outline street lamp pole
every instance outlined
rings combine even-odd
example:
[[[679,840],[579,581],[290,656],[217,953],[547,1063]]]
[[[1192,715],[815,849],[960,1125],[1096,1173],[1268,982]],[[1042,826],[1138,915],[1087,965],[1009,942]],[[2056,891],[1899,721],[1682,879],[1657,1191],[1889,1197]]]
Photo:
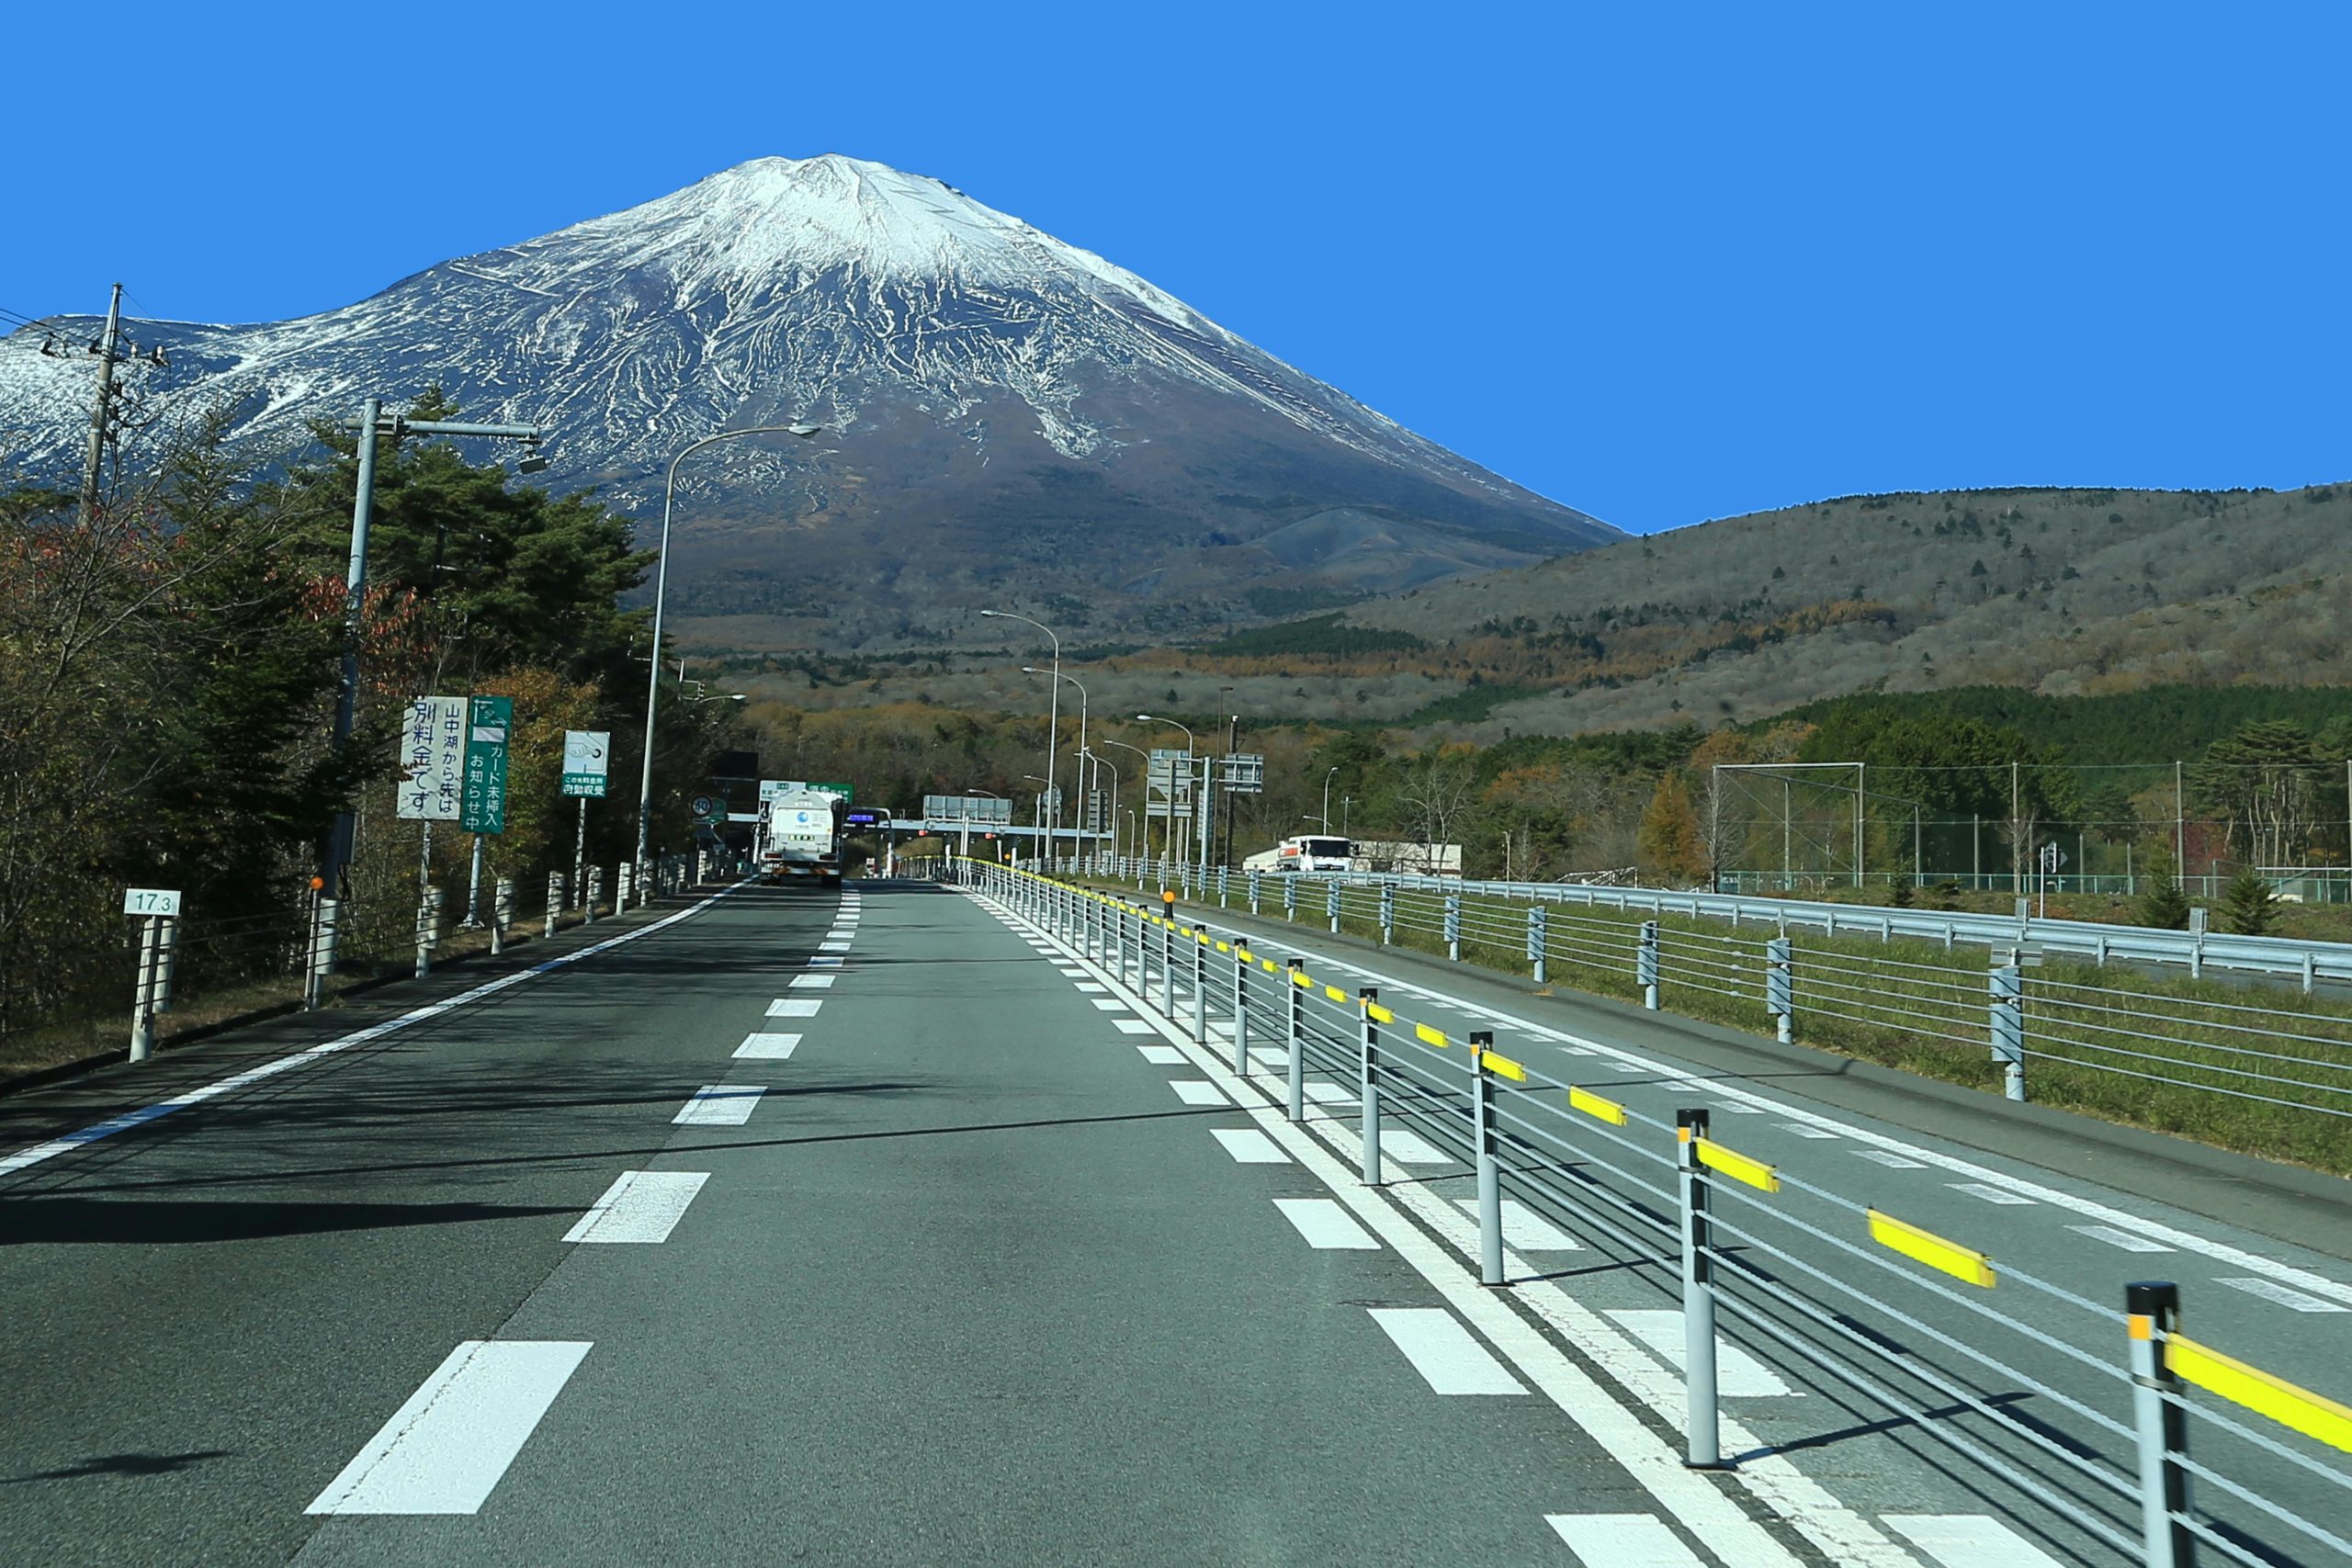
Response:
[[[1053,651],[1052,672],[1057,677],[1052,686],[1049,705],[1049,734],[1047,750],[1048,775],[1046,781],[1049,796],[1054,796],[1054,819],[1057,827],[1058,810],[1057,791],[1054,780],[1057,773],[1059,661],[1059,637],[1053,629],[1034,619],[1012,613],[983,608],[979,613],[984,617],[1014,619],[1045,632],[1051,641]]]
[[[1136,746],[1106,738],[1104,745],[1132,751],[1142,761],[1144,769],[1143,775],[1147,787],[1147,812],[1149,761],[1148,753]],[[1148,816],[1138,820],[1132,837],[1137,847],[1139,856],[1148,856]],[[1135,817],[1135,811],[1130,807],[1129,816]]]
[[[1035,667],[1023,667],[1023,672],[1032,674],[1052,674],[1058,683],[1065,682],[1078,688],[1080,698],[1080,744],[1079,754],[1080,764],[1077,784],[1081,804],[1089,797],[1083,761],[1088,756],[1088,694],[1083,682],[1074,676]],[[1077,852],[1084,818],[1082,805],[1073,829],[1073,852]]]
[[[1119,855],[1119,799],[1122,784],[1122,773],[1118,768],[1088,749],[1081,754],[1091,761],[1096,769],[1109,767],[1114,774],[1114,783],[1110,802],[1110,817],[1113,857],[1115,862]]]
[[[1333,776],[1339,769],[1339,765],[1334,765],[1329,769],[1323,789],[1323,809],[1321,818],[1322,827],[1327,833],[1330,830],[1329,816],[1330,788]]]
[[[651,660],[642,750],[640,786],[634,862],[639,886],[647,874],[655,725],[661,678],[661,649],[666,591],[667,548],[673,512],[675,482],[680,464],[694,452],[718,443],[759,434],[788,434],[806,440],[822,433],[822,426],[797,423],[786,425],[748,427],[722,431],[690,443],[673,457],[665,479],[664,502],[658,550],[656,591],[651,635]]]

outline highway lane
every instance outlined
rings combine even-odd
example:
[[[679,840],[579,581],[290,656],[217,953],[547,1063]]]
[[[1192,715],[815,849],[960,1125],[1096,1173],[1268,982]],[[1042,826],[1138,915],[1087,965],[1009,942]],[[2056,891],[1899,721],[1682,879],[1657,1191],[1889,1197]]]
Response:
[[[0,1348],[0,1540],[24,1562],[845,1562],[881,1553],[925,1562],[1757,1563],[1814,1560],[1689,1476],[1641,1476],[1538,1395],[1548,1384],[1470,1329],[1462,1304],[1431,1283],[1424,1242],[1338,1202],[1306,1160],[1266,1157],[1250,1119],[1148,1038],[1106,986],[1036,953],[961,897],[908,886],[854,886],[842,897],[747,891],[618,948],[353,1049],[16,1172],[0,1196],[0,1286],[13,1308]],[[137,1095],[82,1084],[67,1111]],[[211,1050],[230,1065],[254,1059],[234,1039]]]
[[[2197,1334],[2256,1361],[2326,1383],[2319,1370],[2346,1365],[2340,1258],[2143,1197],[2134,1188],[2192,1197],[2210,1187],[2209,1207],[2244,1215],[2270,1171],[2204,1150],[2175,1162],[2154,1137],[2053,1139],[2073,1119],[2044,1112],[2026,1126],[2001,1102],[1972,1107],[1963,1090],[1912,1095],[1889,1073],[1859,1082],[1820,1054],[1752,1049],[1738,1035],[1628,1009],[1545,998],[1499,976],[1300,927],[1201,911],[1210,925],[1256,933],[1261,953],[1308,955],[1310,972],[1351,988],[1370,982],[1404,1017],[1435,1023],[1459,1039],[1472,1028],[1494,1028],[1499,1049],[1669,1122],[1677,1105],[1712,1105],[1716,1137],[1821,1184],[1873,1201],[1985,1247],[2012,1267],[2080,1289],[2101,1312],[2082,1313],[2013,1289],[1999,1292],[1999,1311],[2081,1344],[2104,1366],[2119,1365],[2121,1282],[2157,1275],[2183,1280]],[[1654,1268],[1580,1279],[1575,1292],[1604,1336],[1615,1322],[1619,1371],[1634,1384],[1656,1367],[1656,1349],[1679,1329],[1668,1277]],[[1820,1417],[1786,1400],[1765,1399],[1741,1408],[1741,1420],[1772,1445],[1818,1447]],[[2332,1239],[2341,1223],[2298,1183],[2269,1196],[2267,1213],[2315,1239]],[[2082,1369],[2034,1346],[2003,1346],[2012,1366],[2062,1386],[2083,1386]],[[1327,1113],[1353,1121],[1351,1073],[1329,1074]],[[2059,1170],[1969,1147],[1966,1137],[1983,1125],[1992,1145],[2033,1151]],[[2087,1154],[2128,1188],[2085,1180],[2071,1170]],[[1411,1169],[1442,1192],[1460,1167],[1440,1163]],[[2308,1495],[2322,1519],[2343,1505],[2323,1487]],[[1824,1381],[1801,1362],[1784,1370],[1791,1386]],[[1597,1257],[1627,1256],[1588,1233]],[[1850,1465],[1861,1445],[1850,1443],[1831,1462]],[[2099,1387],[2098,1403],[2120,1408],[2114,1389]],[[1866,1461],[1863,1472],[1903,1468]]]

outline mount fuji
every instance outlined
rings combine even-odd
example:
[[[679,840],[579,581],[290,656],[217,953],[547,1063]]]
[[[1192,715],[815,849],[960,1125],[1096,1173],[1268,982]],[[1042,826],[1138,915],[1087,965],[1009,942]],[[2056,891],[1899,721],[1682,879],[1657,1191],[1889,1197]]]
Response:
[[[642,206],[421,272],[354,306],[287,322],[238,326],[138,322],[133,338],[169,348],[171,369],[149,372],[148,402],[169,416],[227,400],[238,410],[237,438],[266,459],[303,450],[307,418],[349,414],[369,394],[397,403],[438,383],[470,418],[545,425],[558,488],[593,485],[616,511],[658,517],[663,468],[681,446],[723,428],[809,421],[825,428],[813,443],[752,436],[695,456],[681,472],[672,589],[682,637],[712,649],[902,647],[963,640],[979,604],[1051,605],[1060,626],[1105,639],[1247,622],[1568,553],[1622,537],[1615,529],[1493,475],[1255,347],[1138,276],[925,177],[830,154],[754,160]],[[47,355],[29,330],[0,341],[0,468],[52,479],[74,473],[86,425],[92,364]],[[59,325],[74,342],[96,334],[86,317]]]

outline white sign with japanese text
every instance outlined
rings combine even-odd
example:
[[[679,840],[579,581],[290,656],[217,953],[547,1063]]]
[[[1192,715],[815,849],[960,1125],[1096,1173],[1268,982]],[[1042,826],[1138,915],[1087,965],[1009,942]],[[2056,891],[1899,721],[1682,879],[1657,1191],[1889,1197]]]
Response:
[[[463,697],[419,696],[408,703],[400,744],[400,781],[397,814],[400,818],[453,822],[459,817],[467,733],[467,701]]]

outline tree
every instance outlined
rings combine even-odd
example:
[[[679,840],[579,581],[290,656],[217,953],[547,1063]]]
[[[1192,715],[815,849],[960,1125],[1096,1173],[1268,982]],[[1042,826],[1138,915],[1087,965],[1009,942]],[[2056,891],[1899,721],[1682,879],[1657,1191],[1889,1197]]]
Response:
[[[2209,747],[2204,765],[2197,769],[2197,786],[2201,804],[2224,818],[2232,850],[2258,865],[2281,866],[2299,863],[2304,858],[2321,784],[2312,738],[2301,726],[2285,721],[2257,719]]]
[[[1679,772],[1670,772],[1660,778],[1643,816],[1636,840],[1640,862],[1645,873],[1687,884],[1705,877],[1708,868],[1706,852],[1693,811],[1690,793]]]
[[[1396,797],[1405,825],[1416,842],[1433,846],[1455,841],[1474,799],[1474,773],[1469,758],[1458,752],[1436,747],[1410,761],[1396,782]]]
[[[2222,908],[2224,930],[2235,934],[2258,936],[2267,934],[2276,922],[2277,898],[2268,880],[2250,867],[2233,878],[2224,894]]]
[[[2141,896],[2138,911],[2141,924],[2165,930],[2181,930],[2188,925],[2190,905],[2178,881],[2170,844],[2159,840],[2148,856],[2147,887]]]

